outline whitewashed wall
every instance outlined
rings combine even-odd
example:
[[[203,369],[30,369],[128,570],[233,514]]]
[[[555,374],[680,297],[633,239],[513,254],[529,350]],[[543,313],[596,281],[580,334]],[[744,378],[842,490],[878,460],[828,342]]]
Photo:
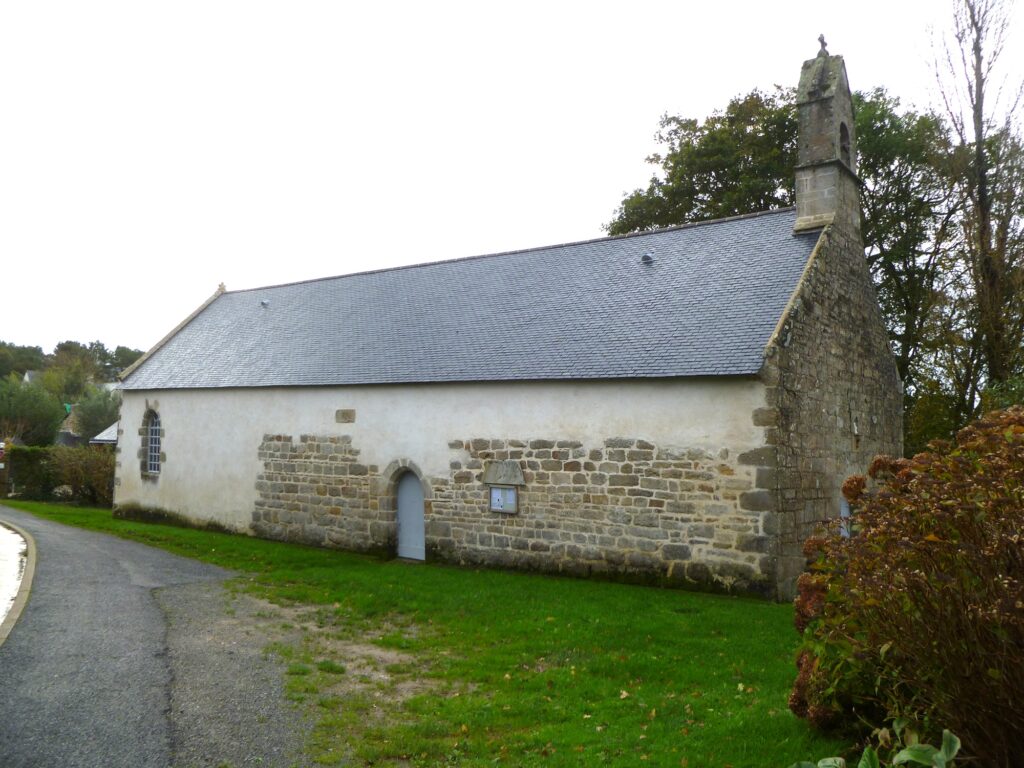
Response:
[[[397,385],[335,388],[291,388],[123,392],[115,504],[157,508],[247,531],[256,497],[255,482],[262,468],[256,453],[265,434],[350,435],[364,463],[383,467],[400,458],[412,461],[428,476],[449,474],[450,440],[471,436],[499,439],[543,435],[600,446],[607,437],[624,436],[644,439],[663,447],[749,450],[764,446],[764,429],[753,425],[752,411],[765,406],[765,390],[759,381],[743,379],[684,379],[680,380]],[[157,407],[165,434],[162,447],[167,456],[158,480],[142,480],[139,464],[140,428],[148,405]],[[336,423],[338,409],[355,409],[355,423]]]

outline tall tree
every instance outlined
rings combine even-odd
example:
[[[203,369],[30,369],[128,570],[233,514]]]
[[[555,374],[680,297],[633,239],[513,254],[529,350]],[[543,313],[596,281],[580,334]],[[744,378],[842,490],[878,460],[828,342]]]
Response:
[[[113,392],[101,387],[89,387],[84,395],[77,403],[75,412],[77,431],[82,438],[88,440],[94,437],[112,424],[118,421],[121,398],[118,392]]]
[[[644,190],[638,189],[626,196],[605,229],[612,235],[689,222],[718,218],[787,206],[793,204],[794,186],[793,168],[796,160],[796,119],[792,90],[777,89],[772,95],[757,90],[731,101],[723,112],[717,112],[702,122],[695,119],[664,115],[656,139],[666,150],[648,157],[646,161],[660,169]]]
[[[917,393],[921,382],[930,378],[930,364],[924,353],[935,345],[935,321],[945,298],[947,255],[957,243],[959,232],[956,223],[960,208],[955,181],[955,159],[945,123],[934,114],[901,109],[899,100],[880,88],[867,93],[855,93],[856,128],[859,139],[858,171],[861,178],[862,227],[868,264],[874,278],[909,407]]]
[[[86,346],[74,341],[63,341],[56,346],[42,377],[42,386],[65,403],[75,403],[86,391],[87,387],[95,382],[100,374],[100,368],[92,351]]]
[[[97,377],[103,381],[112,381],[114,376],[113,367],[113,355],[105,346],[102,342],[96,340],[88,344],[87,348],[97,366]]]
[[[6,342],[0,341],[0,378],[5,378],[12,372],[22,375],[29,370],[39,370],[44,366],[45,358],[41,347],[35,346],[21,346]]]
[[[1022,326],[1024,322],[1024,257],[1021,246],[1024,211],[1024,179],[1021,141],[1013,122],[1022,94],[1022,83],[1015,83],[1008,91],[1000,80],[997,68],[1005,45],[1009,19],[1008,5],[1000,0],[955,0],[952,39],[946,46],[940,82],[946,111],[964,153],[966,166],[961,182],[965,210],[961,221],[964,235],[963,255],[968,282],[962,298],[973,303],[985,374],[989,383],[996,384],[1007,380],[1024,365]]]
[[[52,443],[66,414],[65,408],[57,398],[41,387],[23,383],[16,373],[0,380],[0,439],[12,438],[30,445],[46,445]]]
[[[107,380],[112,381],[121,373],[130,366],[144,354],[142,350],[130,348],[119,344],[111,355],[112,377]]]

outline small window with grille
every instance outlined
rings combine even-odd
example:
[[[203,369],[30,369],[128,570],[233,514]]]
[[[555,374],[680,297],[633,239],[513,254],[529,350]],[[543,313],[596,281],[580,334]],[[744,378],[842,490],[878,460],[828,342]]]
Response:
[[[145,474],[156,475],[160,473],[161,465],[161,424],[159,415],[154,411],[149,411],[146,416],[144,428],[145,453],[144,460]]]

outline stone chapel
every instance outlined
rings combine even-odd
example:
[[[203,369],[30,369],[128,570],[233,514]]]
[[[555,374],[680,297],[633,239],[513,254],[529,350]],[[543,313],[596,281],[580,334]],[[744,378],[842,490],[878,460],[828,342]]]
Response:
[[[623,236],[230,292],[222,288],[126,372],[117,447],[115,514],[171,517],[278,540],[427,560],[744,591],[786,599],[804,565],[801,544],[819,521],[844,514],[840,485],[878,454],[901,452],[901,388],[863,250],[853,109],[844,62],[823,47],[803,65],[797,96],[799,136],[795,207]]]

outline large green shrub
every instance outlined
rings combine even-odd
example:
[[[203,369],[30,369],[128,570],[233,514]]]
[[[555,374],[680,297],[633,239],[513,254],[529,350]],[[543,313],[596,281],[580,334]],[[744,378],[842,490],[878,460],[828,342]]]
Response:
[[[84,396],[77,402],[75,410],[77,433],[87,442],[118,421],[121,398],[120,393],[96,387],[88,387]]]
[[[14,374],[0,380],[0,439],[14,438],[27,445],[47,445],[53,442],[60,426],[66,415],[65,408],[58,399],[41,387],[25,383]]]
[[[879,727],[887,717],[913,721],[925,737],[936,737],[942,725],[961,736],[965,752],[987,767],[1024,765],[1024,709],[1019,702],[1024,683],[1024,409],[1019,406],[991,414],[959,432],[954,443],[934,442],[929,451],[908,459],[876,458],[869,473],[878,486],[868,493],[866,477],[849,478],[843,489],[854,510],[853,536],[843,537],[835,530],[809,544],[809,554],[817,554],[810,571],[800,578],[796,626],[804,633],[798,675],[790,702],[793,711],[821,727],[858,721]]]
[[[10,463],[10,478],[14,492],[18,498],[30,500],[52,500],[54,487],[58,485],[50,461],[50,449],[44,447],[8,445],[7,453]]]
[[[114,462],[114,452],[104,447],[72,447],[56,446],[50,449],[49,462],[59,487],[65,486],[70,489],[70,499],[80,503],[110,507],[113,500]]]
[[[21,499],[50,501],[57,497],[70,501],[97,506],[111,506],[113,499],[113,486],[115,459],[113,451],[103,447],[66,447],[62,446],[40,447],[14,446],[11,450],[11,476],[15,495]]]

